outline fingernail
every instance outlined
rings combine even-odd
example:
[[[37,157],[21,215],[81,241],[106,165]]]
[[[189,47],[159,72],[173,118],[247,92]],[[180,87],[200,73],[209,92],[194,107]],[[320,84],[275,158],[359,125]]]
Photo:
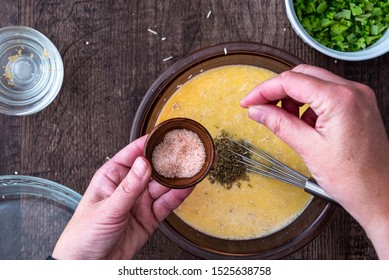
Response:
[[[249,107],[248,111],[248,115],[251,119],[260,123],[263,124],[264,113],[263,112],[258,106],[252,106],[254,107]]]
[[[137,177],[140,178],[144,177],[147,171],[148,167],[148,166],[142,157],[138,157],[135,161],[133,165],[132,164],[132,169]]]

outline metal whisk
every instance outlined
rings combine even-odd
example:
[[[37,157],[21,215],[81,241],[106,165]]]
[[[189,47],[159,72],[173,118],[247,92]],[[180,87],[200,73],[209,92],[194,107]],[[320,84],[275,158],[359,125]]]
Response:
[[[224,137],[227,139],[247,150],[251,154],[256,156],[263,160],[263,162],[258,161],[241,154],[234,151],[230,151],[239,158],[239,162],[245,165],[247,171],[262,175],[303,189],[307,192],[313,195],[330,201],[336,203],[336,201],[330,196],[317,184],[313,178],[310,178],[300,173],[279,161],[256,147],[249,142],[245,140],[241,143],[228,137]]]

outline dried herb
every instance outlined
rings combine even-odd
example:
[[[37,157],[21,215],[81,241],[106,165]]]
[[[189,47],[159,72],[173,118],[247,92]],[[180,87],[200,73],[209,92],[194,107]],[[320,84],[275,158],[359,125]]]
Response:
[[[248,156],[250,156],[247,150],[235,143],[231,141],[225,137],[232,137],[223,131],[223,132],[214,139],[215,148],[217,156],[217,160],[209,174],[209,179],[211,183],[217,182],[229,190],[236,182],[240,186],[239,180],[248,180],[248,177],[246,173],[246,168],[243,164],[239,162],[239,157],[233,153],[233,152]],[[241,140],[237,142],[243,143]]]

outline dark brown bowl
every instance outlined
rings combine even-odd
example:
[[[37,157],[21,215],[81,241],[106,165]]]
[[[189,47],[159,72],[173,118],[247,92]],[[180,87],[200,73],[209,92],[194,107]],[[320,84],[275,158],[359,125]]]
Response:
[[[152,166],[152,176],[154,180],[167,187],[174,188],[186,188],[194,186],[204,179],[210,171],[215,155],[213,139],[207,130],[199,123],[193,120],[186,118],[174,118],[161,123],[152,130],[148,136],[145,143],[144,155],[148,159]],[[161,175],[156,171],[152,164],[152,155],[156,146],[161,143],[165,135],[169,132],[176,129],[184,129],[192,131],[197,134],[204,145],[206,157],[205,162],[200,171],[192,177],[188,178],[168,178]]]
[[[334,215],[337,207],[326,201],[314,197],[301,215],[287,226],[276,232],[264,237],[248,240],[227,240],[213,237],[196,230],[181,220],[174,212],[160,225],[159,229],[165,236],[184,250],[202,259],[281,259],[298,250],[313,240],[326,226]],[[211,46],[195,52],[179,60],[158,77],[148,90],[140,105],[134,119],[130,137],[131,141],[149,132],[155,127],[158,116],[168,99],[175,93],[177,86],[186,82],[189,76],[195,76],[204,71],[220,66],[241,64],[261,67],[279,73],[290,69],[295,66],[304,62],[298,58],[282,50],[266,45],[255,43],[236,42]]]

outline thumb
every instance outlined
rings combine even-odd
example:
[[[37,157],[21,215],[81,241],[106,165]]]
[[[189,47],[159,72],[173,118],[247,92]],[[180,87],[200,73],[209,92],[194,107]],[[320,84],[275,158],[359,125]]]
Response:
[[[260,105],[249,107],[248,112],[249,118],[264,125],[287,144],[301,156],[304,157],[304,153],[308,150],[307,148],[317,141],[318,134],[316,130],[296,116],[288,112],[277,106],[268,104]]]
[[[148,162],[145,158],[140,156],[134,162],[129,173],[119,185],[113,193],[109,199],[111,204],[109,208],[113,213],[117,213],[126,214],[132,209],[138,199],[147,187],[149,183],[151,174],[151,168]]]

